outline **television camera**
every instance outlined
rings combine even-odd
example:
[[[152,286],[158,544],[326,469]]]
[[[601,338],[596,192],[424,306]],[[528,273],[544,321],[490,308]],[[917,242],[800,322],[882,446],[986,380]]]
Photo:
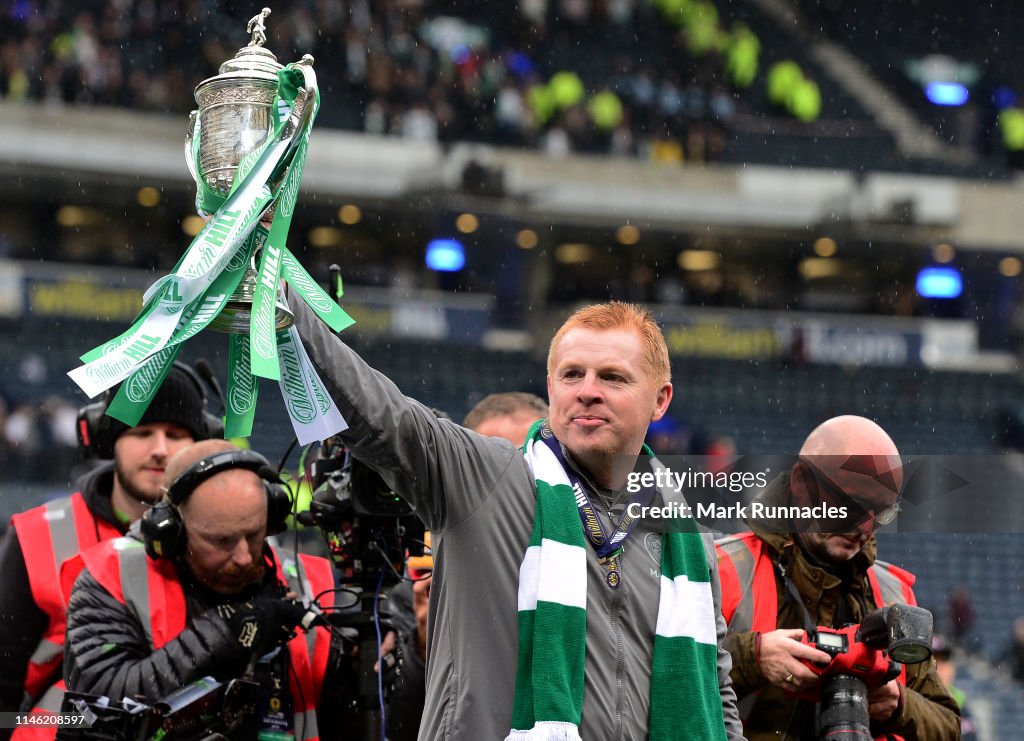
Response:
[[[390,586],[401,582],[403,565],[407,556],[423,556],[424,527],[409,505],[394,493],[377,473],[350,455],[338,438],[329,438],[321,442],[320,455],[312,464],[312,482],[314,491],[308,512],[301,513],[297,519],[302,525],[318,527],[327,543],[329,557],[337,570],[341,584],[356,586],[371,593],[382,586]]]
[[[409,505],[394,492],[377,473],[353,457],[337,437],[322,440],[318,457],[312,464],[313,493],[309,510],[296,517],[302,525],[318,527],[326,542],[329,557],[335,568],[342,591],[356,598],[350,609],[337,609],[329,615],[331,624],[349,635],[358,646],[358,690],[356,702],[362,718],[364,739],[380,739],[381,690],[375,668],[381,635],[392,627],[389,612],[380,608],[380,598],[386,589],[402,582],[406,558],[424,556],[424,527]]]
[[[114,702],[105,697],[69,691],[64,696],[61,712],[83,716],[84,724],[64,727],[58,729],[57,738],[63,741],[77,741],[87,739],[91,741],[158,741],[165,738],[177,741],[212,741],[223,739],[241,729],[246,721],[254,717],[260,693],[259,685],[249,679],[238,679],[223,683],[208,676],[185,686],[158,702],[148,705],[126,698],[120,702]]]

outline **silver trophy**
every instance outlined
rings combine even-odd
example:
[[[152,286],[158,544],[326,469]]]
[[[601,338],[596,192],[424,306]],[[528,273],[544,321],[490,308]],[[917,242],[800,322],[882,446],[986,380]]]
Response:
[[[220,66],[219,74],[203,81],[194,89],[198,109],[190,114],[185,146],[186,162],[196,183],[204,182],[209,188],[226,196],[230,190],[238,167],[245,157],[264,143],[274,130],[274,117],[271,109],[278,87],[277,71],[283,68],[274,54],[262,46],[266,41],[265,19],[271,12],[269,8],[265,8],[248,22],[247,30],[252,36],[249,44]],[[211,330],[248,335],[259,260],[258,250],[237,288],[218,316],[208,325]],[[275,321],[277,330],[287,329],[293,322],[293,316],[285,304],[277,299]],[[193,140],[197,121],[199,125],[199,143],[198,170],[193,154]],[[271,221],[274,211],[273,203],[263,215],[263,221]],[[311,68],[313,58],[306,54],[301,63]],[[301,96],[296,101],[297,108],[305,104],[308,98]]]

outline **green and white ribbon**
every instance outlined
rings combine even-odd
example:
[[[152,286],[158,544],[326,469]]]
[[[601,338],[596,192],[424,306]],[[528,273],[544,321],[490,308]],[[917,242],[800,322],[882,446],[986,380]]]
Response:
[[[261,226],[257,226],[248,237],[245,245],[232,259],[203,295],[184,310],[177,326],[165,348],[144,361],[134,370],[126,383],[118,392],[108,410],[108,414],[131,426],[135,426],[144,413],[180,348],[180,344],[196,334],[213,320],[228,301],[244,274],[245,268],[254,252],[266,238],[266,230]],[[89,362],[105,358],[126,342],[134,333],[134,326],[124,334],[84,355],[82,359]],[[128,393],[129,388],[144,386],[148,389],[145,394]],[[160,364],[162,371],[147,370],[152,364]],[[152,286],[147,293],[152,296],[155,292]],[[153,387],[156,374],[160,378]]]
[[[339,332],[354,324],[355,320],[328,294],[316,282],[289,251],[285,250],[282,262],[284,279],[290,286],[301,294],[304,300],[322,320],[335,332]]]
[[[236,192],[237,199],[229,205],[246,206],[250,223],[246,224],[241,211],[234,208],[226,208],[217,214],[199,234],[173,272],[161,279],[147,293],[143,311],[130,330],[114,341],[83,356],[85,363],[68,374],[91,399],[126,378],[148,358],[162,349],[170,340],[181,320],[185,309],[201,299],[238,251],[242,248],[260,213],[256,205],[270,202],[259,190],[249,189]],[[188,316],[195,320],[195,311]],[[262,191],[270,192],[264,185]],[[206,323],[214,318],[210,315]]]
[[[541,423],[536,424],[523,449],[536,481],[537,501],[533,533],[520,569],[518,601],[519,619],[519,655],[511,729],[505,741],[578,741],[583,707],[587,609],[587,545],[570,481],[560,462],[540,438]],[[648,727],[650,740],[695,739],[718,741],[726,738],[718,679],[716,617],[704,544],[691,519],[676,531],[662,535],[661,588],[653,650]]]
[[[278,351],[280,362],[280,388],[300,446],[307,445],[347,429],[348,425],[324,387],[301,343],[298,333],[294,326],[278,334]]]
[[[276,338],[276,309],[283,254],[287,250],[286,245],[304,166],[310,131],[309,126],[300,134],[301,138],[295,158],[288,170],[281,188],[270,232],[261,260],[254,294],[250,330],[251,369],[254,375],[274,380],[279,380]],[[291,116],[292,106],[281,104],[276,109],[281,125]],[[316,105],[316,99],[308,101],[307,105]]]
[[[232,188],[226,198],[200,181],[197,192],[197,209],[214,215],[189,246],[171,273],[157,280],[145,293],[143,310],[126,332],[82,356],[83,365],[68,373],[90,398],[126,380],[108,412],[128,425],[138,423],[180,349],[180,345],[202,330],[219,314],[242,279],[258,250],[261,255],[249,337],[230,336],[226,433],[229,438],[251,434],[259,376],[279,381],[294,429],[302,444],[329,437],[347,426],[338,409],[332,404],[295,331],[276,333],[276,303],[283,278],[335,332],[355,322],[317,284],[287,249],[286,243],[305,162],[311,128],[320,102],[313,69],[292,64],[279,72],[278,96],[273,106],[277,124],[264,143],[240,163]],[[277,208],[269,231],[259,223],[261,216],[276,202]],[[300,93],[306,96],[303,116],[297,115],[296,101]],[[199,122],[193,135],[193,157],[198,157]]]
[[[259,387],[258,380],[251,372],[250,361],[250,336],[232,333],[229,338],[228,374],[226,396],[225,438],[248,438],[252,433],[255,410]]]
[[[131,427],[136,426],[161,385],[180,351],[180,345],[171,345],[152,356],[120,387],[108,407],[108,414]]]

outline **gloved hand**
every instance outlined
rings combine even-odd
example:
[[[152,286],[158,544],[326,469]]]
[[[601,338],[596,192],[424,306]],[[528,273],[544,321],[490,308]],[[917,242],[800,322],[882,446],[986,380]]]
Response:
[[[227,622],[238,644],[255,655],[260,656],[288,642],[295,634],[295,629],[302,619],[307,609],[294,599],[266,597],[259,597],[250,601],[233,605],[229,604],[218,606],[217,611]]]

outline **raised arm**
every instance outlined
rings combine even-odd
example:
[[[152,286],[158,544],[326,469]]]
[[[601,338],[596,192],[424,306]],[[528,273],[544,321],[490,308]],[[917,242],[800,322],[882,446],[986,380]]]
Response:
[[[390,379],[368,365],[313,314],[301,299],[292,293],[289,301],[304,346],[328,391],[351,427],[340,435],[356,457],[381,474],[388,484],[414,507],[418,516],[432,531],[439,532],[460,522],[474,512],[491,493],[495,484],[510,465],[523,465],[519,453],[508,442],[481,436],[446,420],[440,420],[424,405],[403,395]]]

